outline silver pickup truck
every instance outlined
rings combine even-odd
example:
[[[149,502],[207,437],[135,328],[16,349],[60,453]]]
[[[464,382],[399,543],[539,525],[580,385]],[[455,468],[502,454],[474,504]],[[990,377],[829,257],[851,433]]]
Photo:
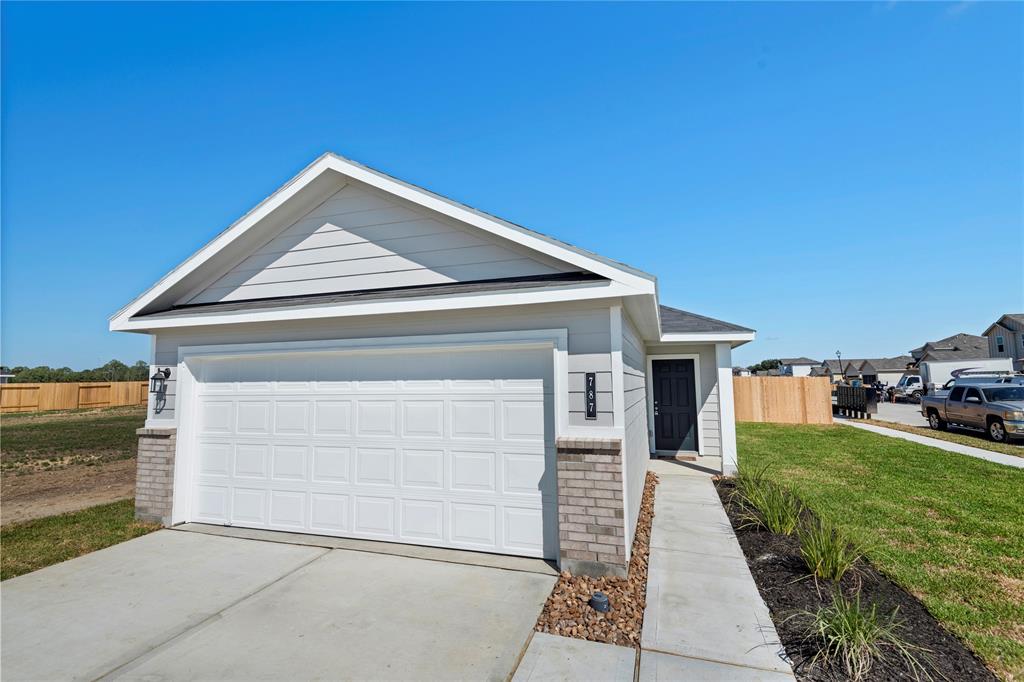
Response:
[[[1004,383],[990,383],[975,385],[954,385],[947,395],[928,395],[921,398],[921,412],[933,430],[945,430],[948,424],[984,429],[989,438],[997,442],[1006,442],[1009,438],[1024,437],[1024,386]]]

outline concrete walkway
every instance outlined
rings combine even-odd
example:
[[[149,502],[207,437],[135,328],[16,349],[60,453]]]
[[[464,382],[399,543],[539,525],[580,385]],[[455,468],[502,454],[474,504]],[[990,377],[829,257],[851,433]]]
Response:
[[[1005,454],[970,446],[888,428],[860,422],[837,420],[836,423],[869,431],[883,435],[902,439],[924,445],[977,458],[996,463],[1018,468],[1024,468],[1024,456],[1020,457]],[[1024,448],[1021,453],[1024,455]]]
[[[534,635],[512,682],[542,682],[598,680],[633,681],[658,682],[673,680],[790,682],[795,679],[790,666],[780,655],[783,651],[766,606],[756,588],[742,552],[709,475],[695,467],[666,460],[654,460],[649,467],[661,477],[656,496],[641,650],[592,642],[538,633]]]
[[[709,475],[669,460],[655,460],[650,468],[659,475],[651,542],[647,595],[641,646],[639,680],[710,679],[747,680],[794,680],[791,667],[786,660],[767,607],[756,587],[730,523]]]

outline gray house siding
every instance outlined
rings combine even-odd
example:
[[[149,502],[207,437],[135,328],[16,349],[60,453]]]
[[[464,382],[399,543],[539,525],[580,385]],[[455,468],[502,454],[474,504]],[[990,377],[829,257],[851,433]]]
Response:
[[[183,346],[363,338],[539,329],[568,329],[569,424],[580,426],[614,426],[611,386],[610,331],[609,308],[607,303],[547,304],[490,309],[317,320],[279,323],[260,323],[186,328],[156,332],[155,337],[153,367],[169,367],[172,371],[161,409],[157,410],[155,394],[150,395],[149,418],[154,421],[174,422],[177,399],[177,375],[178,349]],[[584,374],[596,371],[599,387],[608,387],[598,395],[598,420],[586,421],[583,402]]]
[[[454,221],[368,187],[350,183],[274,237],[201,291],[188,294],[178,303],[204,303],[424,285],[557,273],[570,269],[566,265],[514,245],[465,228]]]
[[[650,454],[649,444],[646,381],[646,355],[643,342],[628,315],[623,314],[622,335],[622,352],[624,404],[624,426],[623,457],[625,474],[623,483],[625,488],[627,531],[627,545],[631,545],[635,533]]]
[[[702,444],[702,454],[706,456],[721,456],[721,429],[715,346],[711,344],[647,344],[648,355],[697,354],[700,368],[701,387],[698,402],[701,418],[699,440]]]

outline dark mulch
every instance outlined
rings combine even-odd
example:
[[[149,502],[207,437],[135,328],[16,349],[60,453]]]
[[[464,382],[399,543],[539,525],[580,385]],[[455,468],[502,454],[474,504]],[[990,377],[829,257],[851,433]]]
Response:
[[[768,607],[782,643],[793,663],[796,676],[802,682],[816,682],[848,679],[843,671],[810,665],[816,649],[805,637],[806,619],[793,615],[805,611],[814,611],[831,603],[835,585],[830,581],[820,581],[816,586],[800,556],[799,544],[795,536],[784,536],[753,528],[740,528],[736,507],[729,498],[736,485],[728,479],[717,482],[718,491],[738,538],[757,586]],[[955,636],[944,629],[919,601],[878,571],[867,560],[861,560],[855,572],[848,572],[840,582],[840,590],[850,599],[860,590],[862,605],[877,603],[881,613],[890,614],[898,607],[898,618],[903,624],[901,635],[906,642],[929,650],[917,656],[933,680],[996,680],[995,675]],[[896,654],[889,654],[885,659],[875,661],[865,680],[882,682],[917,679],[904,660]]]
[[[651,524],[654,516],[654,493],[658,480],[654,472],[647,472],[639,516],[631,554],[631,559],[626,578],[575,576],[564,570],[546,602],[535,627],[536,631],[600,642],[633,647],[639,647],[645,606]],[[589,606],[590,595],[599,590],[607,595],[611,609],[606,613],[597,612]]]

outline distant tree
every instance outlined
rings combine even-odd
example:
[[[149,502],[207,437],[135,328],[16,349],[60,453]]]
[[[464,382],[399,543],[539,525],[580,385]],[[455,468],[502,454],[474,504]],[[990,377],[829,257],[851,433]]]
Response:
[[[781,364],[780,359],[766,359],[757,364],[749,366],[748,368],[752,373],[763,370],[765,371],[779,368]]]
[[[139,360],[130,366],[118,360],[112,360],[100,367],[78,371],[73,370],[69,367],[53,368],[46,366],[31,367],[17,366],[10,369],[12,383],[49,383],[127,381],[148,381],[149,365],[145,361]]]

